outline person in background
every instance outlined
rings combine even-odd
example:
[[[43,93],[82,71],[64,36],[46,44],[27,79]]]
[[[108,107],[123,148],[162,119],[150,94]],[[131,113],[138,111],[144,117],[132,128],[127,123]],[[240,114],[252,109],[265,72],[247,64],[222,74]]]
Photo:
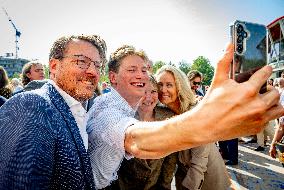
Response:
[[[0,108],[7,100],[7,99],[0,95]]]
[[[100,77],[100,72],[106,59],[105,56],[106,46],[104,40],[95,35],[90,36],[80,35],[78,36],[65,36],[56,40],[51,48],[49,57],[50,79],[42,88],[36,90],[19,94],[14,96],[3,105],[0,110],[0,132],[1,136],[0,141],[0,189],[8,190],[13,189],[77,189],[84,190],[95,189],[91,166],[87,151],[88,143],[88,138],[84,121],[86,111],[81,104],[93,96]]]
[[[265,150],[265,146],[267,141],[267,135],[271,136],[275,122],[274,120],[267,122],[266,126],[263,131],[262,131],[256,135],[257,137],[257,141],[258,147],[253,150],[257,151],[263,151]],[[273,87],[273,83],[274,81],[271,77],[267,82],[268,88],[269,88]],[[280,89],[284,87],[284,79],[282,78],[280,78],[279,81]],[[282,79],[282,83],[281,81]]]
[[[22,82],[23,86],[26,86],[30,81],[37,80],[43,80],[45,78],[44,73],[44,69],[42,64],[36,61],[32,61],[27,63],[23,66],[22,73]]]
[[[41,88],[44,84],[48,82],[48,80],[46,79],[42,80],[34,80],[30,81],[27,85],[25,85],[23,89],[20,90],[15,92],[14,94],[13,92],[13,96],[20,93],[33,90]]]
[[[12,91],[10,87],[9,86],[9,80],[5,69],[1,66],[0,67],[0,96],[2,96],[7,99],[9,99],[12,95]]]
[[[199,90],[200,87],[202,82],[202,73],[198,72],[200,71],[194,70],[190,70],[192,71],[189,71],[187,75],[189,82],[190,86],[192,90],[195,95],[195,96],[198,101],[202,100],[202,99],[204,96],[205,95],[204,92]]]
[[[276,129],[274,135],[271,145],[270,144],[269,154],[272,158],[276,158],[276,143],[277,143],[281,142],[280,143],[284,144],[284,124],[283,119],[284,121],[283,117],[281,117]],[[284,163],[281,164],[284,166]],[[282,153],[283,154],[284,156],[284,153]]]
[[[102,94],[104,94],[110,92],[111,90],[109,87],[107,82],[102,82]]]
[[[275,79],[271,78],[267,81],[267,85],[273,86],[274,82],[274,80]]]
[[[17,78],[13,78],[10,83],[11,85],[12,92],[13,94],[23,89],[23,88],[19,79]]]
[[[177,155],[175,153],[160,159],[143,159],[135,158],[128,160],[124,159],[118,173],[118,179],[117,183],[121,190],[140,190],[162,190],[171,189],[171,184],[174,174],[176,167]],[[146,88],[145,96],[143,98],[139,106],[136,118],[142,121],[161,121],[172,117],[174,114],[171,110],[162,105],[158,105],[158,87],[157,82],[154,76],[150,75],[150,84]]]
[[[199,189],[206,190],[227,190],[231,185],[226,168],[219,152],[214,142],[204,145],[181,151],[178,154],[178,167],[175,176],[176,186],[177,190],[186,190],[184,189],[195,190]],[[173,66],[165,65],[158,70],[156,74],[158,83],[159,93],[159,100],[177,115],[181,114],[192,109],[195,105],[197,103],[193,92],[191,89],[186,76],[181,70]],[[200,135],[203,134],[196,132]],[[190,76],[194,73],[192,72]],[[196,76],[192,78],[198,77]]]
[[[269,153],[272,158],[276,158],[276,148],[275,146],[277,142],[281,142],[281,140],[283,144],[284,142],[284,138],[283,140],[284,132],[284,116],[283,116],[278,119],[277,125],[272,142],[271,143]],[[281,105],[283,105],[284,107],[284,76],[282,79],[282,76],[279,80],[279,85],[280,101]],[[281,73],[284,74],[284,72]]]
[[[284,78],[284,71],[282,71],[281,76],[281,78]]]
[[[149,60],[147,64],[148,72],[151,74],[153,74],[153,61],[151,60]]]

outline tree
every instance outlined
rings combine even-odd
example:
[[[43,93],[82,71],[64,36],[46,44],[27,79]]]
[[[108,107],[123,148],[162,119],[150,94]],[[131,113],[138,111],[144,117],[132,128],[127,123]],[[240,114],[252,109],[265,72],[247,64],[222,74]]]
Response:
[[[203,74],[203,84],[206,85],[210,85],[212,81],[214,74],[214,68],[210,63],[210,61],[206,58],[202,56],[199,56],[198,58],[194,60],[192,66],[191,65],[191,70],[197,70]]]
[[[160,61],[156,61],[153,65],[153,74],[155,74],[159,68],[163,67],[162,66],[166,65],[164,62]]]
[[[187,62],[184,60],[183,60],[179,62],[178,65],[179,69],[185,73],[186,74],[190,71],[191,67],[191,65]]]
[[[21,77],[21,73],[16,72],[16,73],[13,74],[11,78],[10,76],[10,79],[16,78],[20,79]]]
[[[100,83],[104,82],[108,82],[109,83],[110,82],[108,77],[109,69],[107,63],[104,68],[102,70],[100,78]]]
[[[44,74],[46,79],[49,79],[49,65],[45,65],[44,63],[43,68],[44,66]]]

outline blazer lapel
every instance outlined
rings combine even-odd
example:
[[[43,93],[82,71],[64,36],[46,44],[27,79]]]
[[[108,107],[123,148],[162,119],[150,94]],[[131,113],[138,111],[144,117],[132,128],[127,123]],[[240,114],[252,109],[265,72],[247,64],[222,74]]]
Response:
[[[55,107],[58,109],[64,119],[66,123],[66,125],[70,132],[73,138],[75,144],[77,148],[79,157],[84,171],[83,172],[84,177],[85,175],[86,180],[90,186],[91,189],[95,187],[92,187],[93,181],[93,177],[90,160],[85,147],[76,122],[69,107],[63,98],[53,86],[52,84],[48,83],[45,86],[47,89],[48,94]]]

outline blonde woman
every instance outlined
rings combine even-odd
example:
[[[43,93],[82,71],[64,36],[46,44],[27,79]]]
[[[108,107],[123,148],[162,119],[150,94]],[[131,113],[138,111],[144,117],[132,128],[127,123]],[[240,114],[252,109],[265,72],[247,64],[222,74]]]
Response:
[[[181,190],[188,189],[193,190],[197,189],[208,190],[226,190],[230,185],[230,181],[224,163],[218,150],[214,143],[179,152],[178,168],[175,176],[176,178],[176,186],[177,190]],[[186,75],[179,69],[173,66],[166,65],[159,69],[156,74],[159,88],[159,100],[169,108],[177,115],[181,114],[193,108],[196,103],[196,100],[188,82]],[[196,135],[203,135],[196,132]]]

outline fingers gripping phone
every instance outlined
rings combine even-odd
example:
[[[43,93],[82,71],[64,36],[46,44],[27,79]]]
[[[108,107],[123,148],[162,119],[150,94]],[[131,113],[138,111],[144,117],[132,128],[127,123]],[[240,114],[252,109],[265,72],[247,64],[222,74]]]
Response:
[[[239,83],[247,81],[253,73],[267,64],[266,53],[266,26],[264,25],[242,21],[237,20],[232,24],[230,26],[230,30],[231,40],[234,45],[234,56],[233,61],[231,65],[230,77]],[[260,93],[266,92],[266,83],[261,87]]]

